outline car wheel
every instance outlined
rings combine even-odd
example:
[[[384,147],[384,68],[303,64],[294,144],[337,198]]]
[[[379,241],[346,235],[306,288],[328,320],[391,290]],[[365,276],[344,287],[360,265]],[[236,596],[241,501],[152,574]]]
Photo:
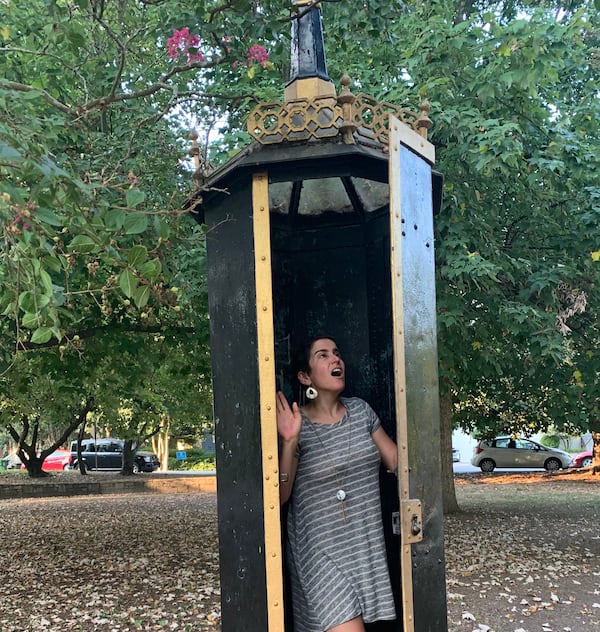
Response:
[[[480,462],[479,466],[482,472],[489,473],[493,472],[496,466],[495,462],[491,459],[484,459]]]
[[[581,465],[583,467],[589,467],[591,466],[593,461],[592,457],[587,457],[583,459]]]
[[[133,467],[133,473],[137,474],[138,473],[140,472],[140,468],[138,463],[136,462],[134,462]]]
[[[544,466],[547,471],[555,471],[560,470],[562,466],[561,461],[555,458],[550,458],[545,462]]]

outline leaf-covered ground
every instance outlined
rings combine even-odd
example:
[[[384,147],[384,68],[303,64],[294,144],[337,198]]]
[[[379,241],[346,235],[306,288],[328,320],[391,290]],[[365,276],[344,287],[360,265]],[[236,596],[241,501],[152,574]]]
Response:
[[[457,496],[462,512],[445,518],[449,632],[590,632],[600,630],[600,476],[592,476],[589,471],[568,471],[563,474],[549,475],[545,473],[466,475],[455,479]]]
[[[216,495],[201,493],[182,493],[9,500],[0,501],[0,554],[4,566],[0,583],[0,628],[1,632],[132,631],[141,630],[220,631]],[[600,479],[582,472],[569,475],[523,474],[466,475],[456,477],[457,496],[463,512],[446,518],[446,549],[449,632],[592,632],[600,629]]]
[[[0,631],[5,632],[32,632],[168,630],[185,631],[218,630],[220,622],[218,549],[216,530],[216,498],[214,494],[195,493],[162,495],[156,494],[12,500],[0,501],[0,555],[4,563],[0,589]]]

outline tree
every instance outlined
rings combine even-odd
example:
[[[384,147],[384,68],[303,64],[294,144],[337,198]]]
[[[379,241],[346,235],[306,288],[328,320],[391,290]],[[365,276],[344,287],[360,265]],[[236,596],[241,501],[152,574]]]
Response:
[[[445,175],[444,210],[436,220],[442,431],[446,508],[456,508],[451,479],[450,438],[452,420],[469,430],[487,434],[516,428],[535,431],[552,424],[581,431],[593,427],[598,404],[593,389],[600,365],[591,345],[596,340],[599,303],[597,234],[599,221],[598,136],[598,3],[479,2],[443,3],[379,3],[359,6],[355,19],[364,26],[364,37],[347,39],[336,50],[336,63],[387,102],[402,103],[416,91],[428,97],[434,122],[430,137],[437,149],[437,168]],[[326,25],[326,33],[338,42],[346,26],[337,16]],[[569,313],[576,301],[584,299],[585,310]],[[345,53],[355,59],[351,71]],[[587,366],[578,368],[585,357]]]
[[[225,62],[226,49],[209,35],[210,59],[201,58],[194,38],[184,29],[173,32],[170,16],[177,14],[171,1],[125,11],[122,3],[35,3],[18,8],[5,4],[2,32],[3,78],[0,82],[0,107],[4,112],[0,126],[0,168],[2,179],[0,210],[3,244],[0,254],[0,377],[6,392],[36,365],[35,356],[42,354],[44,364],[56,363],[44,377],[57,380],[64,363],[74,363],[81,371],[72,378],[96,393],[100,409],[117,408],[108,400],[106,386],[117,371],[116,382],[130,387],[122,397],[128,401],[147,372],[122,365],[124,346],[130,345],[129,355],[148,356],[137,340],[153,343],[161,335],[187,343],[190,357],[206,356],[207,342],[203,272],[203,232],[180,210],[190,185],[182,155],[181,131],[167,117],[192,99],[187,83],[198,73]],[[97,373],[87,383],[83,366],[95,362],[108,370],[103,377]],[[211,382],[205,359],[200,362],[204,385]],[[54,398],[62,396],[62,388],[47,386]],[[49,421],[42,408],[35,427]],[[209,17],[216,20],[221,12],[216,7]],[[26,437],[20,432],[19,446],[25,445]],[[199,93],[196,103],[211,98]],[[7,411],[16,403],[5,401]],[[194,264],[195,274],[185,274]]]
[[[487,431],[524,418],[531,428],[574,423],[586,430],[598,404],[592,386],[599,367],[591,346],[597,340],[598,282],[598,64],[598,7],[590,0],[568,2],[411,2],[379,0],[366,3],[322,2],[330,74],[336,81],[345,71],[364,89],[380,99],[402,105],[422,94],[430,101],[439,170],[445,174],[444,210],[437,220],[437,244],[440,372],[445,414],[443,428],[448,435],[453,417],[467,428]],[[184,259],[185,248],[199,251],[203,234],[178,212],[189,191],[189,172],[175,167],[185,152],[181,121],[198,123],[201,141],[216,126],[222,133],[212,153],[199,148],[199,171],[230,156],[248,137],[242,125],[251,103],[281,95],[289,54],[289,8],[282,2],[198,2],[190,9],[173,0],[135,4],[80,1],[6,8],[0,104],[6,114],[0,125],[0,167],[4,190],[0,203],[4,243],[0,265],[1,348],[5,371],[17,354],[50,345],[57,357],[92,341],[88,332],[136,330],[151,335],[167,327],[194,326],[201,281]],[[577,296],[584,295],[585,311],[562,318]],[[270,56],[249,54],[248,42],[265,47]]]

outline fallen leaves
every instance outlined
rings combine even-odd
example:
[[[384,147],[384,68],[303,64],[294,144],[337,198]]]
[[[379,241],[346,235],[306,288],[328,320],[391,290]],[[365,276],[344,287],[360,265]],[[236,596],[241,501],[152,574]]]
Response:
[[[555,479],[539,476],[537,486],[531,474],[525,475],[527,485],[521,485],[517,474],[510,474],[512,485],[507,485],[506,476],[496,485],[491,477],[483,484],[480,478],[472,485],[463,479],[456,488],[458,502],[465,512],[446,517],[446,559],[449,632],[578,632],[600,628],[600,611],[595,608],[600,582],[600,545],[597,534],[600,515],[600,485],[565,477]]]
[[[214,494],[188,493],[167,495],[154,494],[13,500],[0,502],[1,559],[11,561],[4,569],[0,590],[0,629],[4,632],[44,631],[48,632],[83,631],[108,632],[174,630],[178,632],[220,630],[219,564],[216,525],[216,498]]]
[[[175,494],[130,494],[0,501],[0,554],[5,561],[0,589],[0,631],[5,632],[136,632],[140,631],[219,632],[220,626],[219,568],[216,519],[216,495],[196,492]],[[456,491],[462,513],[445,518],[448,632],[583,632],[600,628],[600,539],[597,526],[600,521],[600,485],[569,479],[545,477],[543,485],[534,485],[530,475],[525,486],[513,473],[511,484],[461,482]]]

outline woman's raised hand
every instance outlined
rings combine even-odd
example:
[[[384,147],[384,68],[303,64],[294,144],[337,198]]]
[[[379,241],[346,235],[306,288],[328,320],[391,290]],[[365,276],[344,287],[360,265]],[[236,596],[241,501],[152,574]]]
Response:
[[[282,390],[276,393],[276,412],[278,433],[284,441],[288,441],[297,439],[300,433],[302,421],[300,410],[296,402],[293,402],[291,408]]]

